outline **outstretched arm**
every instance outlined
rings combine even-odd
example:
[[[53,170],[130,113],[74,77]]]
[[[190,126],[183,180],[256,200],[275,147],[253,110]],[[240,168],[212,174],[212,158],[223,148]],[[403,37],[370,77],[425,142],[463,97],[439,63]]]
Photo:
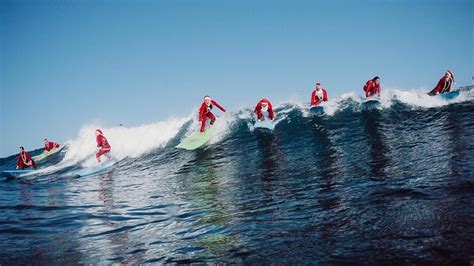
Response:
[[[211,99],[211,103],[217,107],[223,112],[226,112],[225,108],[218,104],[216,101],[212,100]]]

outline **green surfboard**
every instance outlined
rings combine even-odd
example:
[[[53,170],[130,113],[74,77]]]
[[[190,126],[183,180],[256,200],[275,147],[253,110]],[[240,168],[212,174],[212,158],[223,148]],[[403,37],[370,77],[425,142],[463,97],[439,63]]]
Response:
[[[199,130],[197,130],[189,136],[183,139],[180,144],[175,147],[188,150],[194,150],[199,148],[206,144],[214,135],[215,132],[213,127],[212,127],[205,129],[207,130],[203,133],[199,132]]]
[[[32,159],[36,162],[40,161],[60,151],[64,146],[60,146],[59,148],[54,148],[48,152],[44,152],[39,155],[32,157]]]

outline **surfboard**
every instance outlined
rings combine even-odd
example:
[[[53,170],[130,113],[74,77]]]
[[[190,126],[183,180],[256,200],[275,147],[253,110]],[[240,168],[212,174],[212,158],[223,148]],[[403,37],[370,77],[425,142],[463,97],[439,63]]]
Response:
[[[255,130],[266,131],[272,132],[274,130],[275,124],[275,123],[267,119],[260,121],[257,120],[254,125]]]
[[[325,110],[324,106],[320,105],[316,105],[318,106],[312,106],[309,110],[311,114],[321,116],[319,115],[324,115],[325,111]]]
[[[26,169],[28,170],[6,170],[1,172],[1,175],[6,178],[13,178],[20,177],[22,175],[34,172],[36,170],[32,170]]]
[[[201,133],[198,129],[189,136],[183,139],[175,148],[179,148],[187,150],[194,150],[199,148],[206,144],[214,135],[216,130],[212,127],[208,127],[204,133]]]
[[[450,92],[436,95],[442,98],[447,100],[457,98],[455,97],[459,96],[459,91],[452,91]]]
[[[44,152],[39,155],[32,157],[32,159],[36,162],[40,161],[54,154],[55,154],[61,150],[64,146],[60,146],[59,148],[54,148],[52,149],[48,152]]]
[[[96,166],[91,167],[83,169],[73,172],[72,176],[79,177],[84,177],[89,176],[107,171],[109,167],[110,167],[116,162],[111,161],[109,162],[105,162]]]
[[[364,99],[361,104],[361,109],[364,110],[368,110],[377,109],[381,107],[381,103],[379,99],[377,98],[366,98],[368,99]]]

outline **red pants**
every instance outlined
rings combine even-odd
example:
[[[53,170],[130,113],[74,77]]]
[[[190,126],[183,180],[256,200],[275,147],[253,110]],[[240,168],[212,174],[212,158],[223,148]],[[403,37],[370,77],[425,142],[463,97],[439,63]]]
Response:
[[[215,115],[213,113],[209,112],[206,114],[205,115],[204,119],[202,119],[201,123],[201,127],[200,132],[205,132],[206,122],[208,117],[211,121],[210,120],[210,125],[213,125],[216,119]]]
[[[96,154],[96,158],[98,158],[102,155],[106,154],[106,153],[110,152],[110,148],[106,149],[103,149],[103,148],[99,150]]]

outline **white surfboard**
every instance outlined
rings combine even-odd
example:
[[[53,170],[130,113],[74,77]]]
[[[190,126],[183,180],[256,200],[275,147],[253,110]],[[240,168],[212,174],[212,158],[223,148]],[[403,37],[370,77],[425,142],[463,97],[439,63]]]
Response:
[[[361,109],[363,110],[367,110],[380,109],[382,105],[380,99],[377,97],[371,97],[369,98],[363,99],[362,103],[361,104]]]
[[[266,119],[262,121],[259,121],[257,120],[254,125],[254,127],[256,130],[267,131],[272,132],[273,131],[275,127],[275,123],[269,120],[270,119]]]

